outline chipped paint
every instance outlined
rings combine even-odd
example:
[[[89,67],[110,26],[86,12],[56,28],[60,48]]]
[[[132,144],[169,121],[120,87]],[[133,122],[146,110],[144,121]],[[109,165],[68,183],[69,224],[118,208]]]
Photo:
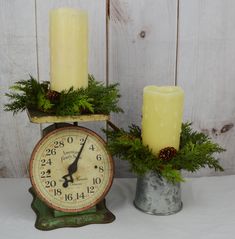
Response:
[[[0,168],[0,178],[4,178],[10,176],[7,174],[8,170],[7,167],[4,166]]]
[[[109,11],[110,16],[110,20],[111,20],[117,23],[118,22],[123,24],[127,24],[129,21],[129,16],[127,14],[126,8],[123,3],[122,4],[119,0],[115,0],[110,2],[110,13]]]
[[[234,124],[232,123],[228,124],[227,124],[222,127],[220,131],[221,133],[225,133],[234,127]]]
[[[216,128],[212,128],[212,130],[211,130],[213,135],[218,136],[218,130]]]

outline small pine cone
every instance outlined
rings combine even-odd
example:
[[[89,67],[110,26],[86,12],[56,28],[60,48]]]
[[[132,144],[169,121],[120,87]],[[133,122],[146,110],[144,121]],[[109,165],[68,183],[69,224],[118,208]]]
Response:
[[[159,154],[159,158],[165,161],[169,161],[176,155],[177,151],[174,147],[167,147],[165,148],[160,150]]]
[[[60,95],[60,93],[56,91],[52,90],[48,90],[47,94],[47,98],[51,101],[57,101],[59,99]]]

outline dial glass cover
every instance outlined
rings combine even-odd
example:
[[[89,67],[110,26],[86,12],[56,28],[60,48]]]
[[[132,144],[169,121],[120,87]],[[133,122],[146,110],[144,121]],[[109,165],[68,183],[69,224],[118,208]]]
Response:
[[[88,209],[96,204],[104,198],[112,184],[113,178],[113,162],[111,157],[105,147],[105,142],[99,136],[89,129],[75,126],[71,126],[57,129],[48,134],[40,140],[33,150],[30,162],[30,180],[39,198],[45,202],[49,206],[57,210],[67,212],[78,212]]]

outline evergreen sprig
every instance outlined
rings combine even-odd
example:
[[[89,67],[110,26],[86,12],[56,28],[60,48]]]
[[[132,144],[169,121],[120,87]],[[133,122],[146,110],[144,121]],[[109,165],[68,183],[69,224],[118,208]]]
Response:
[[[192,172],[197,171],[198,169],[206,167],[213,168],[217,171],[223,171],[223,168],[219,165],[219,161],[213,156],[217,153],[220,153],[226,150],[217,144],[212,142],[210,138],[206,135],[200,132],[193,131],[190,123],[182,124],[182,130],[180,142],[180,149],[174,159],[174,164],[177,168],[186,170]]]
[[[166,161],[153,154],[150,148],[142,143],[141,134],[141,129],[135,125],[130,125],[128,132],[122,129],[116,130],[104,130],[108,139],[108,144],[107,146],[111,154],[129,162],[131,167],[131,170],[138,175],[142,175],[150,170],[154,170],[161,176],[174,183],[184,181],[184,180],[179,170],[186,170],[192,172],[194,172],[199,169],[207,166],[216,170],[223,171],[223,168],[219,165],[219,161],[215,157],[215,153],[220,153],[225,150],[217,144],[212,142],[210,138],[204,134],[199,132],[193,131],[190,123],[182,124],[182,128],[180,144],[180,149],[172,159]]]
[[[73,90],[73,88],[72,88],[67,91],[61,91],[59,99],[57,105],[56,103],[55,111],[56,115],[73,115],[89,113],[94,113],[94,107],[92,103],[93,103],[94,99],[88,97],[86,90],[82,88],[78,90]]]
[[[118,84],[111,84],[107,86],[100,82],[97,82],[92,75],[88,75],[88,87],[86,88],[75,89],[71,88],[60,92],[50,91],[50,82],[44,82],[40,83],[30,75],[30,79],[16,82],[13,86],[10,87],[10,93],[4,94],[10,99],[10,103],[5,104],[4,109],[6,111],[11,111],[15,114],[26,109],[26,108],[57,115],[59,116],[68,115],[95,114],[108,114],[112,112],[123,112],[118,103],[120,96],[118,88]]]
[[[40,108],[42,105],[41,100],[42,102],[42,97],[45,93],[45,89],[47,86],[47,81],[40,85],[30,74],[30,79],[25,81],[26,80],[17,81],[14,85],[9,88],[11,92],[4,94],[9,98],[10,102],[10,103],[5,104],[4,110],[7,111],[13,111],[14,114],[19,112],[20,111],[24,111],[27,107],[30,108],[35,107]]]
[[[89,75],[88,82],[88,86],[85,92],[88,98],[93,100],[94,109],[94,113],[97,113],[108,114],[111,112],[119,113],[124,111],[118,106],[118,102],[121,96],[118,89],[119,84],[118,83],[114,84],[110,84],[106,86],[103,85],[103,83],[96,81],[93,75]]]

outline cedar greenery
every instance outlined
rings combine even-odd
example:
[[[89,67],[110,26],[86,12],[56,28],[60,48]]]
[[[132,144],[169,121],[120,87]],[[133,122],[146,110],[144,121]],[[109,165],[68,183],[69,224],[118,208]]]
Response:
[[[131,166],[131,171],[139,175],[142,175],[150,170],[154,170],[161,176],[174,183],[184,181],[184,180],[179,170],[184,170],[194,172],[199,169],[207,166],[216,170],[223,171],[223,168],[219,165],[219,161],[214,156],[215,153],[220,153],[226,150],[217,144],[212,142],[210,138],[204,134],[192,130],[190,123],[183,123],[180,141],[180,149],[171,159],[166,161],[158,156],[154,155],[147,145],[142,145],[141,130],[138,126],[134,125],[129,126],[129,132],[122,129],[116,130],[104,130],[108,139],[108,144],[107,146],[111,154],[129,162]]]
[[[55,114],[60,116],[67,115],[96,114],[108,114],[111,112],[123,112],[121,108],[117,106],[120,96],[118,88],[118,84],[113,84],[105,86],[101,83],[96,81],[92,75],[88,75],[88,87],[86,88],[75,89],[71,88],[69,90],[65,90],[60,93],[50,90],[50,83],[47,81],[40,83],[30,75],[30,79],[16,82],[13,86],[10,87],[10,93],[4,94],[10,99],[10,103],[5,104],[4,111],[13,111],[13,114],[23,111],[27,108],[44,112]]]

